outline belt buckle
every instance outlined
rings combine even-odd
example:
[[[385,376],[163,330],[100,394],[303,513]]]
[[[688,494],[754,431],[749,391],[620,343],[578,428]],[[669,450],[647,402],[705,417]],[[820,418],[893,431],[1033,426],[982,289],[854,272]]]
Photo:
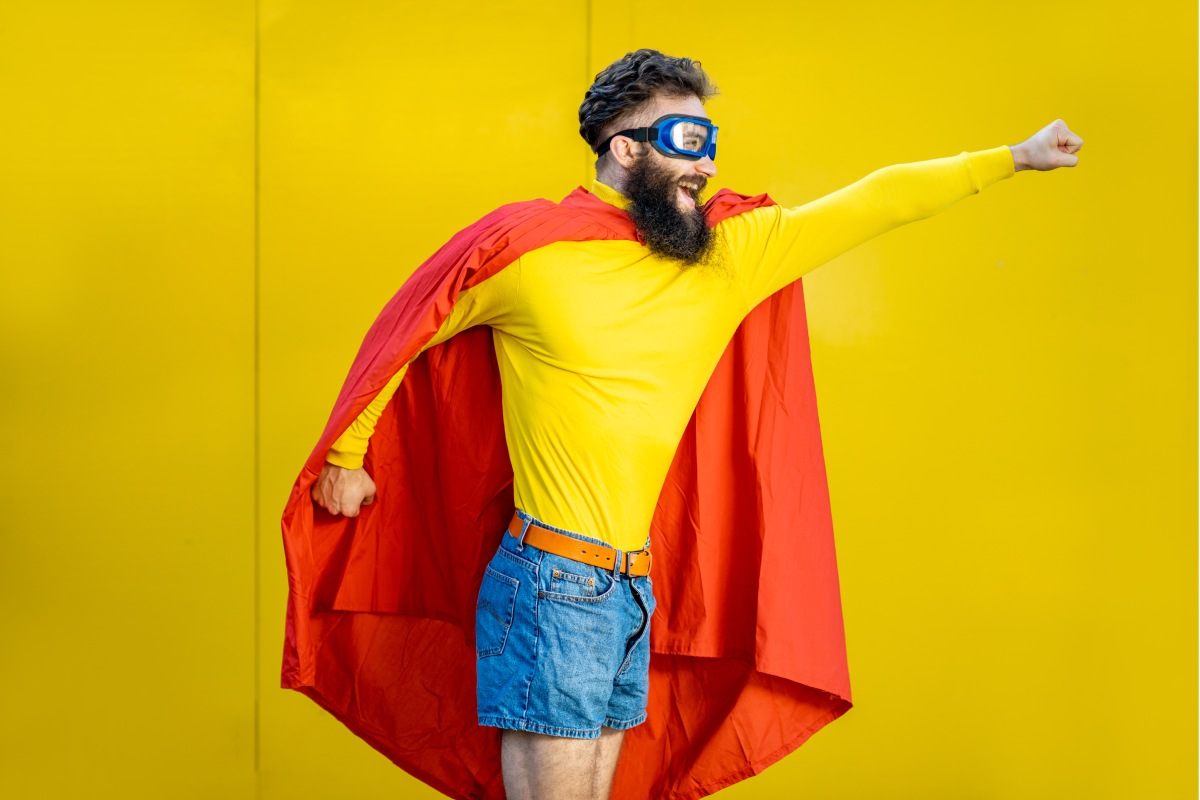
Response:
[[[632,559],[630,557],[636,555],[639,559],[643,557],[649,560],[652,558],[650,551],[645,549],[637,551],[621,551],[622,565],[618,572],[632,578],[633,577],[630,571],[632,567]],[[649,575],[649,567],[646,574]],[[652,559],[649,564],[652,566]]]

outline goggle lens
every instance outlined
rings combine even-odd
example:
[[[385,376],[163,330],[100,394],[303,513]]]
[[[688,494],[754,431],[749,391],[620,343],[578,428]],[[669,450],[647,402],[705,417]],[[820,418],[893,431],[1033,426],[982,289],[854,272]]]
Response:
[[[671,126],[668,134],[673,148],[680,153],[693,154],[702,156],[706,149],[710,136],[710,128],[697,122],[682,119]]]

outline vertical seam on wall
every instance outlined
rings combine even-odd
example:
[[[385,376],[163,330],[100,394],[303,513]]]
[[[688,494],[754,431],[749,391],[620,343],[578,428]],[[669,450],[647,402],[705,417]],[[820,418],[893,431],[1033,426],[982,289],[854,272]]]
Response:
[[[585,0],[585,36],[584,59],[584,83],[585,93],[592,83],[591,71],[592,67],[592,0]],[[585,163],[583,175],[580,186],[591,187],[590,171],[592,164],[590,149],[584,156]]]
[[[253,418],[253,549],[253,605],[254,613],[253,636],[253,740],[254,796],[259,797],[260,751],[260,670],[259,655],[261,648],[260,579],[260,500],[261,496],[260,375],[260,219],[259,130],[260,46],[260,23],[259,0],[254,1],[253,148],[253,273],[254,291]]]

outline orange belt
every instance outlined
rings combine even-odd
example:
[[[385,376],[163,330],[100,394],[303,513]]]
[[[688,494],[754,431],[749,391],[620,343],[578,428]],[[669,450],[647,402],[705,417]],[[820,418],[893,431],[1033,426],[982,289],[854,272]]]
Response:
[[[540,526],[535,522],[531,522],[524,536],[523,542],[546,552],[592,566],[613,570],[618,554],[623,555],[623,562],[616,571],[635,577],[649,575],[652,558],[649,549],[628,552],[602,545],[585,542]],[[508,534],[519,540],[525,522],[515,514],[508,528]]]

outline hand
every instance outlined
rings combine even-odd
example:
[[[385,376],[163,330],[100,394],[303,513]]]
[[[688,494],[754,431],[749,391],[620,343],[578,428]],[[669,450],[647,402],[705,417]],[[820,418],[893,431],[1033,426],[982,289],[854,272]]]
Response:
[[[326,462],[318,479],[311,489],[311,495],[315,503],[334,515],[343,514],[347,517],[357,517],[362,506],[369,505],[375,501],[376,485],[365,469],[346,469]]]
[[[1083,140],[1069,129],[1063,120],[1058,119],[1019,145],[1011,146],[1016,171],[1027,169],[1047,171],[1062,167],[1075,167],[1078,162],[1077,152],[1083,147]]]

